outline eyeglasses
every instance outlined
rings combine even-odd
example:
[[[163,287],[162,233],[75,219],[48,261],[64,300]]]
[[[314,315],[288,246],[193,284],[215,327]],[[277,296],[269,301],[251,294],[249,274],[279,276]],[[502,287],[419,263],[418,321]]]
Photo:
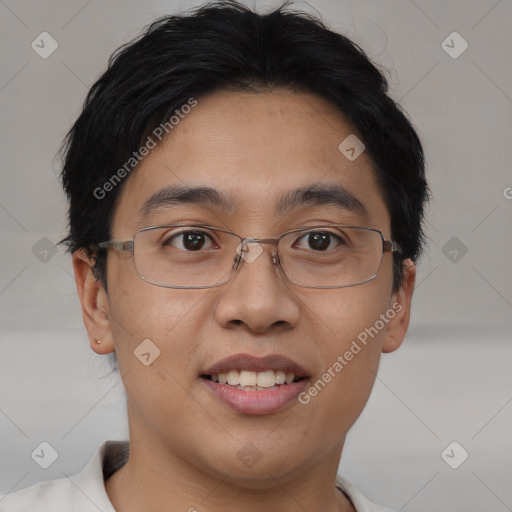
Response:
[[[310,288],[340,288],[363,284],[375,278],[379,270],[384,252],[400,252],[398,244],[384,238],[381,232],[375,228],[330,224],[290,230],[275,238],[257,239],[250,237],[244,238],[226,229],[205,225],[191,225],[173,224],[147,227],[136,232],[132,241],[108,241],[97,244],[102,249],[111,249],[133,253],[135,268],[140,278],[149,283],[160,287],[193,289],[217,287],[228,282],[240,266],[242,260],[248,263],[255,261],[263,252],[262,244],[272,244],[272,261],[288,281],[298,286]]]

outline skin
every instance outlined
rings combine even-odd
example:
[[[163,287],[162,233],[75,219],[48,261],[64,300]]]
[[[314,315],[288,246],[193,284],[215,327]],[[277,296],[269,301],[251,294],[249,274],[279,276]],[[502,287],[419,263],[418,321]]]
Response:
[[[73,255],[76,281],[91,347],[98,355],[115,351],[127,396],[131,448],[129,461],[106,482],[107,494],[119,512],[188,510],[209,511],[266,511],[270,510],[355,511],[347,497],[333,486],[347,432],[359,416],[370,395],[382,352],[391,352],[400,347],[408,327],[416,266],[406,259],[404,285],[392,294],[392,254],[386,252],[376,279],[358,286],[326,290],[300,288],[285,281],[272,263],[269,246],[253,263],[244,263],[230,282],[217,288],[193,290],[171,289],[150,285],[137,276],[131,254],[110,250],[107,262],[107,294],[91,274],[91,262],[82,250]],[[326,222],[349,223],[377,228],[390,240],[390,218],[372,170],[372,161],[366,153],[351,162],[337,150],[339,143],[356,130],[329,103],[315,95],[277,89],[256,94],[222,91],[198,99],[198,104],[160,145],[151,151],[124,183],[113,219],[113,240],[128,240],[143,226],[188,221],[224,226],[243,236],[272,237],[290,229]],[[302,365],[316,381],[350,346],[353,340],[397,302],[402,310],[305,406],[296,401],[274,414],[250,415],[237,413],[213,396],[199,379],[200,372],[224,357],[237,353],[286,355]],[[341,184],[366,207],[369,219],[328,206],[301,206],[280,217],[273,210],[281,193],[313,184]],[[170,185],[210,186],[231,196],[238,205],[234,214],[208,205],[190,205],[162,208],[141,220],[137,210],[154,192]],[[132,352],[147,337],[158,346],[162,354],[149,366],[144,366]],[[261,452],[261,460],[247,469],[236,455],[249,442]]]

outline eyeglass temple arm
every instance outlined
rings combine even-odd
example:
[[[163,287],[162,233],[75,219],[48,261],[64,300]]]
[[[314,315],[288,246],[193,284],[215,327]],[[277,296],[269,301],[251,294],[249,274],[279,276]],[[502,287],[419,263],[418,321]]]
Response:
[[[401,251],[400,245],[396,242],[387,240],[383,240],[383,251],[386,252],[396,252],[400,253]]]
[[[134,243],[132,239],[128,241],[111,241],[99,243],[97,247],[104,249],[112,248],[121,251],[128,252],[132,252],[134,247]]]

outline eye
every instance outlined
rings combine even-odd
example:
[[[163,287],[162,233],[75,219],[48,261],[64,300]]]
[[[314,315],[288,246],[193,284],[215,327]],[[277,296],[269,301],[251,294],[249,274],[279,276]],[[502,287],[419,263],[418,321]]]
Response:
[[[211,249],[213,241],[211,237],[204,231],[192,230],[184,231],[175,234],[162,241],[162,245],[174,247],[186,251],[199,251],[202,249]]]
[[[301,237],[295,242],[294,247],[301,249],[310,249],[314,251],[325,251],[336,248],[340,245],[344,245],[345,241],[339,236],[331,232],[325,231],[311,231]]]

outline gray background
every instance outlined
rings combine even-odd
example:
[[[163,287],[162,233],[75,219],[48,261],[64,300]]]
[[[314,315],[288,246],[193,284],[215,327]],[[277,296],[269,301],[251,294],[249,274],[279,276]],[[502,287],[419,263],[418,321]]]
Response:
[[[510,260],[512,245],[512,129],[512,0],[362,0],[310,0],[310,6],[298,1],[297,6],[309,11],[318,10],[329,26],[355,39],[386,72],[395,99],[399,100],[416,126],[424,144],[433,199],[428,216],[429,249],[420,263],[410,333],[400,351],[383,357],[381,370],[368,406],[349,435],[339,471],[375,501],[403,511],[512,511],[512,343],[512,274]],[[105,68],[108,55],[158,15],[176,13],[200,2],[172,1],[0,0],[0,107],[1,111],[0,266],[0,495],[38,481],[70,475],[80,470],[103,440],[127,438],[124,397],[118,374],[109,374],[109,363],[89,350],[68,254],[41,251],[64,236],[66,205],[57,177],[59,166],[54,157],[61,141],[79,112],[88,88]],[[29,455],[44,440],[56,449],[60,457],[46,470],[40,468]],[[440,453],[455,440],[470,454],[458,470],[447,466]],[[48,59],[42,59],[30,46],[42,31],[48,31],[60,46]],[[450,57],[441,43],[456,30],[470,46],[457,58]],[[447,39],[452,52],[461,49],[460,41]],[[260,9],[276,2],[255,2]],[[452,460],[462,452],[454,450]]]

